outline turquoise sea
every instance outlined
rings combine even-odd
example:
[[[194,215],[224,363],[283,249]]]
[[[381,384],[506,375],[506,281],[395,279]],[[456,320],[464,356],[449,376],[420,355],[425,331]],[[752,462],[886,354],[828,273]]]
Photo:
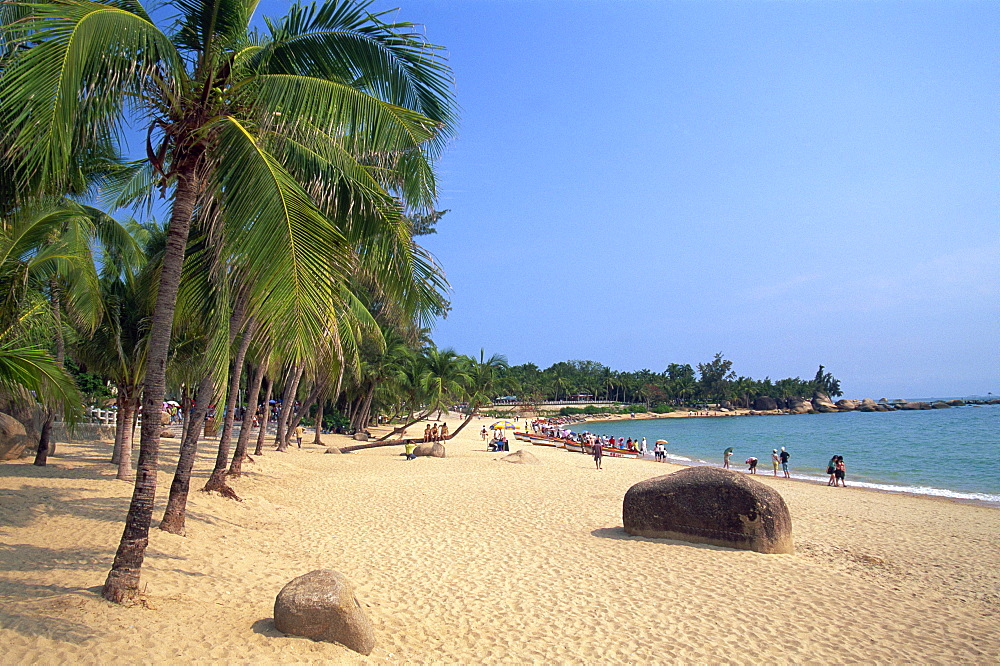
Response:
[[[733,469],[747,470],[743,461],[752,456],[759,458],[758,473],[772,474],[770,452],[783,446],[791,453],[790,472],[794,478],[826,482],[826,464],[833,455],[844,455],[847,471],[847,484],[880,489],[981,501],[1000,506],[1000,405],[971,405],[938,410],[729,417],[703,417],[593,422],[571,426],[572,430],[634,438],[646,437],[650,451],[656,439],[667,439],[669,460],[683,464],[709,464],[721,466],[723,449],[734,446]]]

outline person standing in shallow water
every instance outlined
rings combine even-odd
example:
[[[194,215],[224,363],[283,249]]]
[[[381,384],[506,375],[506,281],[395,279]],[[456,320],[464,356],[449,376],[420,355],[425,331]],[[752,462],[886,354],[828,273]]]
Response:
[[[596,469],[602,469],[603,447],[600,439],[597,439],[592,446],[592,452],[596,467]]]
[[[828,464],[827,471],[828,476],[829,474],[828,486],[832,486],[835,485],[836,481],[835,473],[837,460],[838,456],[834,454]]]
[[[776,478],[778,473],[778,468],[780,459],[779,458],[777,449],[773,449],[771,454],[773,470],[773,474]]]
[[[837,460],[835,464],[835,469],[834,473],[835,477],[835,486],[839,485],[846,488],[845,476],[846,474],[846,468],[843,456],[837,456]]]
[[[724,469],[730,469],[731,467],[730,463],[730,459],[733,454],[732,447],[724,451],[724,466],[723,464]]]
[[[787,451],[785,447],[782,447],[779,456],[783,472],[784,478],[790,478],[788,467],[788,462],[790,455]]]

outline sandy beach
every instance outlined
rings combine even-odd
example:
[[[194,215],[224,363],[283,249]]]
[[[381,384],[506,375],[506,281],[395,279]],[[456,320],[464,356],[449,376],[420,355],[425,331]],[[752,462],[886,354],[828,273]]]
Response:
[[[98,597],[119,539],[132,485],[114,480],[109,441],[62,444],[47,468],[34,468],[27,459],[0,464],[0,660],[3,664],[224,662],[229,663],[847,663],[996,663],[1000,658],[1000,509],[936,499],[816,485],[759,475],[759,481],[777,488],[791,508],[796,554],[770,555],[681,542],[630,537],[622,530],[621,498],[633,483],[680,468],[648,461],[607,458],[598,472],[588,456],[512,441],[511,450],[528,449],[542,461],[538,466],[508,464],[486,450],[478,434],[483,418],[447,444],[448,458],[405,461],[398,446],[332,456],[310,443],[284,454],[268,449],[234,485],[243,502],[192,491],[185,538],[153,530],[143,571],[144,603],[124,608]],[[376,627],[378,645],[368,658],[340,646],[281,635],[271,621],[275,594],[292,578],[320,567],[345,573]],[[155,525],[159,521],[176,458],[177,440],[163,440]],[[203,441],[193,487],[203,486],[216,443]],[[349,438],[324,435],[324,444],[346,446]]]

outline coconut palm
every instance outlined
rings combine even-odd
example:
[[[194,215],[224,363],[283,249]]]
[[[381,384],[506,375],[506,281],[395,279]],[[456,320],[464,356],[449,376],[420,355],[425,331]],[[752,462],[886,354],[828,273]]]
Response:
[[[72,324],[88,335],[93,333],[103,313],[93,252],[94,247],[103,249],[105,270],[121,261],[134,261],[141,254],[136,243],[118,222],[98,209],[63,198],[35,200],[12,209],[0,222],[0,325],[3,331],[4,352],[0,364],[15,362],[17,348],[29,353],[20,366],[21,380],[42,398],[54,388],[63,402],[62,411],[71,416],[79,407],[79,397],[75,390],[63,394],[59,387],[74,387],[71,378],[61,371],[66,349],[64,328]],[[34,464],[44,466],[49,449],[49,433],[58,408],[48,399]],[[41,331],[35,342],[46,341],[54,343],[56,368],[44,368],[47,362],[36,345],[22,346],[31,323],[38,324]],[[33,367],[38,376],[32,381],[22,373]],[[39,311],[39,299],[48,300],[47,314]]]
[[[308,340],[320,337],[328,321],[332,276],[347,275],[352,261],[334,218],[357,215],[357,227],[406,229],[399,201],[429,207],[435,190],[429,160],[453,122],[449,71],[432,48],[405,23],[390,24],[368,13],[364,3],[335,0],[319,5],[293,5],[284,19],[268,22],[265,35],[249,28],[257,0],[175,0],[176,20],[170,30],[160,29],[138,0],[56,0],[16,5],[17,21],[8,11],[0,35],[9,55],[0,76],[0,121],[9,133],[16,181],[40,180],[47,187],[59,187],[75,153],[111,143],[128,121],[146,128],[148,160],[136,170],[172,192],[167,241],[151,323],[143,397],[143,419],[138,476],[122,539],[102,595],[116,602],[137,594],[155,492],[160,412],[165,390],[165,369],[179,281],[192,218],[197,210],[207,211],[274,299],[291,304],[303,358],[308,354]]]
[[[467,377],[464,397],[467,407],[467,417],[449,437],[453,437],[462,431],[477,414],[482,406],[491,403],[502,383],[502,372],[509,367],[505,356],[497,354],[492,355],[489,359],[485,359],[484,350],[481,348],[480,359],[469,358],[466,373]]]

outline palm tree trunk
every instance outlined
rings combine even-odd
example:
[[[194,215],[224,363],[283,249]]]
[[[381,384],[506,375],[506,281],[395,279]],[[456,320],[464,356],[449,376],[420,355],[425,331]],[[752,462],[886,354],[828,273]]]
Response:
[[[263,417],[260,426],[254,454],[256,456],[263,455],[263,444],[266,437],[266,432],[270,414],[270,402],[273,386],[273,382],[267,379],[267,387],[263,403]]]
[[[326,400],[324,399],[318,402],[317,415],[315,421],[315,436],[314,434],[313,444],[318,445],[322,445],[321,437],[321,433],[324,410]]]
[[[117,405],[116,420],[116,432],[112,458],[111,460],[112,464],[118,465],[120,456],[124,430],[126,426],[124,407],[125,394],[121,384],[118,385],[118,394],[116,398]]]
[[[35,459],[33,464],[37,466],[46,466],[48,455],[55,453],[55,446],[51,439],[52,426],[56,416],[56,410],[48,407],[45,419],[42,425]],[[61,324],[61,307],[57,283],[53,278],[50,282],[51,305],[53,313],[56,348],[56,362],[59,367],[64,367],[65,347]]]
[[[149,332],[143,395],[143,414],[138,472],[123,532],[112,566],[102,590],[102,596],[112,602],[121,603],[138,595],[141,569],[145,554],[155,498],[160,435],[160,416],[166,389],[165,374],[177,295],[193,211],[197,200],[199,186],[196,174],[197,163],[203,149],[195,147],[178,156],[174,163],[177,182],[161,267],[158,290]]]
[[[387,434],[375,441],[380,442],[386,440],[392,436],[398,434],[403,434],[407,428],[424,419],[432,413],[433,407],[422,413],[416,417],[410,419],[402,426],[395,428]]]
[[[282,398],[281,410],[278,421],[275,442],[277,445],[277,450],[283,452],[287,452],[288,440],[286,426],[290,419],[290,416],[294,408],[295,398],[300,380],[304,371],[304,366],[294,367],[294,373],[289,381],[286,385]]]
[[[247,325],[240,342],[236,356],[234,360],[222,430],[215,467],[204,488],[205,492],[217,491],[227,497],[235,497],[235,493],[226,483],[225,478],[229,461],[231,437],[235,414],[235,410],[246,354],[252,339],[253,327],[252,322]]]
[[[182,386],[181,397],[181,405],[180,412],[182,423],[182,442],[186,439],[190,424],[190,417],[189,413],[190,407],[189,402],[188,387],[186,384]]]
[[[196,391],[194,407],[191,411],[192,424],[182,442],[177,465],[170,489],[166,508],[159,529],[182,536],[185,532],[186,502],[190,487],[190,478],[197,452],[199,436],[201,428],[195,426],[194,423],[203,423],[210,405],[214,397],[214,387],[210,372],[200,382]]]
[[[464,421],[458,426],[454,432],[450,433],[447,439],[451,439],[458,435],[471,421],[478,413],[478,408],[469,413]]]
[[[48,408],[45,412],[45,419],[42,424],[35,458],[33,464],[36,466],[46,466],[49,451],[52,426],[55,418],[55,411]]]
[[[235,477],[242,476],[242,462],[246,457],[247,446],[252,428],[253,416],[256,412],[261,388],[266,368],[266,361],[255,368],[247,398],[248,407],[241,426],[241,430],[230,466],[228,474]],[[262,432],[266,425],[266,410],[265,412],[265,420],[260,427]]]
[[[287,425],[286,432],[290,433],[294,431],[301,421],[304,416],[307,415],[312,406],[317,400],[319,396],[326,387],[321,382],[317,382],[310,394],[300,407],[297,414],[291,417],[289,424]]]
[[[131,467],[132,458],[133,436],[133,420],[137,411],[137,405],[138,401],[128,393],[124,404],[124,425],[122,435],[121,447],[119,452],[118,471],[116,477],[119,480],[132,481],[136,480]]]

